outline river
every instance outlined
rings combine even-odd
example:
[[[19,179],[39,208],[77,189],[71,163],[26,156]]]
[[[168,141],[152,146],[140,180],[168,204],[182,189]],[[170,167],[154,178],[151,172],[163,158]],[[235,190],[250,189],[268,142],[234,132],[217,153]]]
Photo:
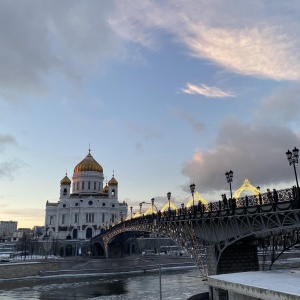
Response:
[[[57,300],[66,300],[71,299],[77,300],[82,299],[121,300],[154,300],[159,299],[159,277],[157,272],[148,272],[144,273],[129,273],[125,275],[86,276],[74,277],[33,277],[9,281],[8,280],[0,281],[0,300],[9,300],[18,299],[22,300],[27,299],[33,300],[37,299],[42,300],[50,299]],[[189,297],[195,294],[208,291],[207,287],[201,279],[198,269],[194,268],[193,269],[167,270],[162,270],[162,295],[164,300],[185,300]]]

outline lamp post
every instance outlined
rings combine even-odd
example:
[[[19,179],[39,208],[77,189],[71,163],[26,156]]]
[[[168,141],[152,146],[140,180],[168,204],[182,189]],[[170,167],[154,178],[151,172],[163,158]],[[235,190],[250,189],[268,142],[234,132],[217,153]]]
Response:
[[[131,220],[132,218],[132,211],[133,207],[131,205],[130,209],[131,213]]]
[[[140,203],[140,214],[141,216],[142,207],[142,203]]]
[[[158,259],[159,275],[159,284],[160,298],[158,299],[162,300],[162,290],[161,275],[161,271],[160,254],[161,247],[160,238],[160,233],[159,226],[157,226],[158,232],[158,240],[159,252]],[[158,218],[158,210],[155,204],[154,203],[155,199],[153,197],[151,200],[151,203],[143,202],[140,203],[140,207],[142,207],[142,204],[151,204],[153,209],[153,207],[154,207],[156,211]]]
[[[192,195],[193,201],[193,214],[195,212],[194,201],[194,196],[195,188],[195,184],[194,183],[190,185],[190,190]]]
[[[228,170],[225,174],[227,181],[228,182],[230,187],[230,192],[231,198],[232,200],[232,190],[231,183],[233,179],[233,172],[231,169],[228,173]]]
[[[171,196],[171,192],[168,192],[167,194],[168,202],[169,214],[170,216],[170,202]]]
[[[295,146],[294,149],[293,148],[292,152],[288,150],[286,153],[286,155],[290,165],[293,165],[294,169],[295,176],[296,180],[297,188],[297,197],[299,193],[299,187],[297,175],[295,164],[298,163],[299,151]]]

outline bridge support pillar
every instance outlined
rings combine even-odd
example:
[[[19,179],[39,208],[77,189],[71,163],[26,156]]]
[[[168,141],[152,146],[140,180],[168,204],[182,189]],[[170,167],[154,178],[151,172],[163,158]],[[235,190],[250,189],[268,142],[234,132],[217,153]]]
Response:
[[[258,271],[259,269],[257,250],[256,246],[249,240],[244,239],[234,244],[227,246],[223,251],[218,261],[217,248],[213,247],[207,248],[207,255],[208,275],[216,275],[221,274],[242,272],[253,271]],[[228,300],[228,295],[227,291],[221,289],[210,287],[210,299],[217,300]]]

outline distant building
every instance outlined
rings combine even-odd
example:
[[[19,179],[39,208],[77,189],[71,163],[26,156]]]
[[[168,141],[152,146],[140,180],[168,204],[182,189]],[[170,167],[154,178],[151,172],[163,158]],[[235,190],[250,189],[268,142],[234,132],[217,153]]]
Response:
[[[74,169],[72,181],[68,178],[67,173],[60,183],[60,197],[58,202],[46,202],[45,230],[45,236],[53,239],[82,240],[91,238],[100,233],[102,229],[126,219],[127,215],[127,203],[118,201],[118,182],[113,175],[109,182],[104,186],[103,182],[104,180],[103,169],[99,163],[94,159],[89,150],[87,155]]]
[[[23,237],[25,233],[27,235],[25,236],[32,238],[33,236],[33,230],[29,228],[19,228],[14,232],[13,237],[14,240],[19,240],[23,238],[21,237]]]
[[[12,238],[14,233],[17,229],[17,226],[18,222],[16,221],[0,221],[0,239],[3,240],[11,239]]]
[[[39,237],[43,235],[44,229],[46,227],[42,226],[34,226],[32,230],[33,230],[33,235],[35,238]]]

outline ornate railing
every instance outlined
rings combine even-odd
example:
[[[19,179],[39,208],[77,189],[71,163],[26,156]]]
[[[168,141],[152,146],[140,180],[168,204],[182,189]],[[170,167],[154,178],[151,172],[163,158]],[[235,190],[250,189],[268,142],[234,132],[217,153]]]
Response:
[[[252,214],[256,214],[260,212],[268,212],[276,210],[284,210],[291,209],[296,207],[296,191],[290,188],[273,192],[269,192],[257,195],[247,196],[236,199],[228,199],[215,202],[211,202],[207,204],[203,204],[200,202],[196,205],[188,208],[184,207],[174,210],[159,212],[157,214],[143,215],[140,217],[131,219],[117,224],[106,230],[102,234],[107,234],[120,228],[124,229],[127,227],[137,226],[141,224],[152,224],[155,219],[158,222],[198,219],[202,218],[221,217],[231,215]]]

